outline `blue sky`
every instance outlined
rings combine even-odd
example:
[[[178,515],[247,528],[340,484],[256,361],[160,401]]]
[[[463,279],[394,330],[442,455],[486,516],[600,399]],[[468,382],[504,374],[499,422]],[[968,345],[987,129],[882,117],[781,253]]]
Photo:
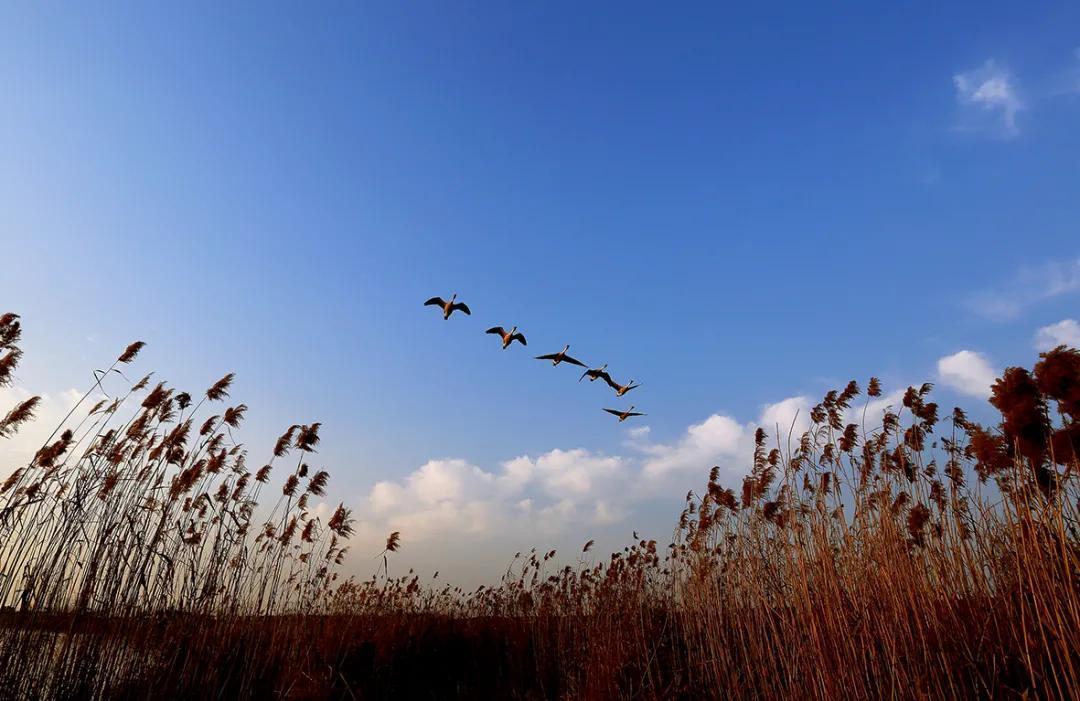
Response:
[[[649,4],[444,5],[300,8],[260,3],[223,10],[210,4],[167,8],[114,4],[104,11],[10,4],[0,11],[0,236],[5,253],[0,306],[24,315],[27,351],[18,390],[49,394],[56,404],[136,337],[150,342],[141,362],[183,388],[202,388],[230,369],[240,375],[233,397],[252,406],[244,435],[255,460],[291,422],[321,420],[333,496],[357,505],[372,539],[392,526],[404,530],[403,558],[432,568],[458,556],[463,579],[531,543],[622,542],[632,528],[668,533],[682,495],[720,461],[737,480],[744,433],[769,407],[877,373],[892,388],[944,377],[941,400],[978,404],[986,373],[1034,359],[1037,332],[1074,339],[1080,287],[1080,9],[1071,3],[846,5],[828,11],[798,2],[764,9],[704,6],[664,12]],[[630,404],[529,358],[569,344],[580,358],[646,384],[627,397],[649,415],[632,435],[599,409]],[[444,323],[422,300],[456,291],[475,314]],[[518,324],[530,346],[501,352],[484,327]]]

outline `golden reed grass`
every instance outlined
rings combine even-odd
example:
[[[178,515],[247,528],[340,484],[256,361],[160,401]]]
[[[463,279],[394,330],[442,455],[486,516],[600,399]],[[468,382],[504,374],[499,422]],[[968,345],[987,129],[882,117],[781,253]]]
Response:
[[[714,467],[704,490],[689,493],[669,544],[640,539],[596,563],[585,562],[594,541],[585,544],[576,566],[557,567],[555,551],[518,553],[500,582],[468,591],[414,574],[391,577],[389,557],[401,547],[401,534],[390,533],[373,578],[338,580],[353,519],[342,504],[324,524],[309,510],[310,499],[324,494],[329,475],[311,468],[320,424],[293,425],[279,438],[262,468],[248,470],[246,450],[233,439],[247,408],[242,404],[215,408],[229,398],[230,374],[197,397],[143,377],[120,395],[72,412],[27,465],[14,465],[0,492],[0,695],[6,697],[103,698],[683,698],[1076,698],[1080,684],[1080,488],[1080,352],[1062,347],[1041,355],[1032,369],[1008,368],[994,386],[991,402],[1002,421],[984,428],[958,408],[943,420],[928,385],[908,389],[897,406],[872,412],[883,391],[876,379],[828,393],[810,413],[810,430],[758,430],[748,475],[738,489],[722,485]],[[19,318],[0,316],[0,382],[7,383],[19,359]],[[137,358],[143,344],[133,344],[96,378],[84,402]],[[2,415],[0,436],[10,436],[31,417],[38,403],[31,398]]]

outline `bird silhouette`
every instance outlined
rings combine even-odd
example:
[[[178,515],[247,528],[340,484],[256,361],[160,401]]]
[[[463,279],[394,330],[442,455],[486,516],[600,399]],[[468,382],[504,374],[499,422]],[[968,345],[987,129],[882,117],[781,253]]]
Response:
[[[440,297],[432,297],[424,303],[424,306],[436,306],[441,308],[443,312],[444,320],[448,320],[454,311],[461,311],[467,315],[471,315],[471,311],[467,305],[463,303],[458,303],[455,301],[457,296],[455,292],[449,301],[444,300]]]
[[[523,334],[517,332],[517,327],[515,326],[508,331],[504,330],[502,326],[498,326],[487,329],[485,333],[490,334],[495,334],[501,337],[502,341],[502,348],[505,349],[515,340],[521,343],[522,345],[527,346],[526,340]]]
[[[632,378],[627,385],[621,385],[608,376],[606,379],[607,384],[616,391],[616,396],[619,397],[636,388],[642,386],[639,384],[634,384],[634,380]]]
[[[567,352],[571,346],[567,345],[558,353],[536,356],[536,359],[543,360],[551,360],[554,367],[563,362],[585,368],[589,367],[586,364],[568,355]]]
[[[621,423],[631,417],[646,416],[644,413],[633,412],[634,407],[633,405],[626,411],[615,410],[617,409],[603,408],[604,411],[618,417],[618,421]]]
[[[598,379],[604,379],[605,381],[610,383],[611,379],[609,374],[606,371],[607,364],[605,364],[598,368],[585,370],[579,379],[579,382],[586,377],[589,377],[591,383],[592,382]]]

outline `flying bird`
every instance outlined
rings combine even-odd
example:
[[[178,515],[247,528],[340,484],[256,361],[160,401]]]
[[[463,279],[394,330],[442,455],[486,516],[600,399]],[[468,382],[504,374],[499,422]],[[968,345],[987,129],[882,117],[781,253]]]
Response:
[[[523,346],[528,345],[523,334],[517,332],[517,327],[515,326],[508,331],[504,330],[502,326],[497,326],[488,329],[485,333],[490,334],[495,334],[501,337],[502,341],[502,348],[505,349],[515,340],[520,342]]]
[[[616,391],[616,396],[619,397],[636,388],[642,386],[639,384],[635,384],[632,378],[627,385],[620,385],[608,376],[605,378],[608,385]]]
[[[610,375],[606,371],[607,364],[605,364],[599,368],[593,369],[586,369],[579,379],[579,382],[588,376],[591,382],[592,382],[598,379],[603,379],[607,382],[611,381]]]
[[[431,298],[424,303],[424,306],[437,306],[441,308],[444,316],[444,320],[448,320],[454,311],[462,311],[467,315],[471,315],[471,311],[467,305],[463,303],[458,303],[455,301],[457,296],[455,293],[448,302],[439,297],[435,297]]]
[[[545,360],[551,360],[554,367],[563,362],[570,364],[579,366],[585,368],[589,368],[586,364],[568,355],[567,352],[570,346],[566,345],[559,353],[536,356],[536,359]]]
[[[604,411],[617,417],[620,423],[631,417],[642,416],[646,416],[646,414],[635,412],[632,410],[635,408],[632,404],[629,409],[625,411],[615,410],[617,409],[603,408]]]

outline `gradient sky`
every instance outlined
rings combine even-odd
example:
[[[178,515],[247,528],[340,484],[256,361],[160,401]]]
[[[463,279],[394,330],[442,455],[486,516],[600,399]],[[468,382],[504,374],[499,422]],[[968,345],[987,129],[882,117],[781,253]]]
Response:
[[[293,422],[324,422],[320,466],[331,470],[331,497],[354,505],[363,521],[355,571],[374,570],[365,548],[394,527],[404,531],[401,562],[484,578],[527,546],[621,545],[635,528],[666,539],[686,489],[700,485],[715,462],[736,482],[752,423],[804,405],[845,380],[880,375],[891,390],[928,379],[941,384],[940,401],[978,405],[994,372],[1008,364],[1033,362],[1036,346],[1080,336],[1080,181],[1080,5],[1063,3],[850,4],[827,11],[801,2],[737,9],[709,5],[672,12],[645,3],[383,4],[369,7],[188,4],[171,9],[116,3],[97,13],[78,6],[9,4],[0,9],[0,309],[24,316],[26,353],[14,390],[48,394],[56,409],[133,339],[149,342],[137,368],[156,371],[184,390],[206,387],[227,370],[239,373],[233,397],[252,406],[243,434],[255,462],[265,458],[277,434]],[[629,405],[598,385],[577,385],[575,372],[530,360],[567,344],[582,359],[645,383],[628,398],[649,415],[633,434],[599,408]],[[445,322],[422,300],[455,292],[475,313]],[[502,352],[483,328],[518,324],[530,345]]]

